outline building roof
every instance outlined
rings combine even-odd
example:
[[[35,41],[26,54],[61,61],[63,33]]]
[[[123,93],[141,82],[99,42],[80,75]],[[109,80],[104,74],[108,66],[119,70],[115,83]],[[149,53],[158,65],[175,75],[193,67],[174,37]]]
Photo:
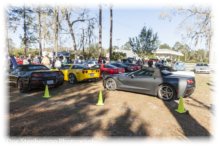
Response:
[[[168,49],[156,49],[158,50],[151,52],[157,55],[167,55],[180,56],[184,56],[181,52]]]

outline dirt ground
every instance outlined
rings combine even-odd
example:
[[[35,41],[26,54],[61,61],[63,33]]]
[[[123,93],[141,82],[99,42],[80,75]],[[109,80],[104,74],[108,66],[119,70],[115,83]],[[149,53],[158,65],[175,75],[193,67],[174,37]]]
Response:
[[[213,127],[211,127],[214,114],[212,107],[212,98],[211,94],[213,90],[213,86],[211,80],[210,75],[206,74],[196,75],[196,89],[194,94],[189,98],[184,99],[185,108],[189,111],[189,114],[180,114],[174,111],[176,110],[178,105],[177,101],[165,102],[157,98],[152,96],[127,92],[121,91],[107,91],[103,89],[102,82],[79,83],[75,85],[71,85],[67,83],[57,88],[53,88],[49,90],[52,97],[48,99],[42,98],[44,91],[42,90],[36,90],[29,92],[31,93],[20,94],[17,89],[11,87],[9,101],[9,114],[8,118],[9,126],[8,132],[9,137],[20,136],[83,136],[107,138],[117,136],[147,138],[145,137],[160,138],[171,138],[184,139],[201,136],[205,138],[210,138]],[[103,90],[104,105],[100,107],[96,105],[100,89]]]

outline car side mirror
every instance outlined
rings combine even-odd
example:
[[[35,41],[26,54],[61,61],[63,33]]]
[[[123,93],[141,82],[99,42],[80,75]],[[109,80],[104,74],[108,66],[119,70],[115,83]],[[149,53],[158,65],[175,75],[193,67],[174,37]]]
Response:
[[[131,74],[130,77],[133,78],[135,77],[134,74]]]

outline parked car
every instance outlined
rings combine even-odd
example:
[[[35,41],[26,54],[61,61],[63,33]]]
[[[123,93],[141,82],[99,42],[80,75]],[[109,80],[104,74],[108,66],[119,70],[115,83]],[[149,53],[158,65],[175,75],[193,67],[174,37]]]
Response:
[[[174,63],[173,68],[174,70],[181,71],[185,71],[186,70],[185,65],[185,63],[183,62],[178,61]]]
[[[89,67],[92,67],[98,65],[98,62],[94,60],[91,60],[84,63],[84,64]]]
[[[63,65],[61,69],[59,69],[63,72],[64,76],[64,80],[69,82],[70,84],[74,84],[78,82],[90,80],[96,80],[100,78],[100,69],[96,68],[92,68],[92,67],[90,68],[85,65],[81,64],[66,64],[68,65]]]
[[[182,96],[186,97],[189,96],[194,92],[195,88],[195,79],[193,76],[185,75],[177,75],[167,70],[163,70],[158,68],[152,68],[148,67],[131,73],[120,74],[118,75],[108,75],[104,77],[103,82],[104,87],[109,90],[124,90],[128,91],[135,92],[157,96],[163,100],[170,100],[180,97],[178,96]]]
[[[195,67],[195,73],[210,73],[210,66],[209,68],[208,64],[204,63],[197,63]]]
[[[43,65],[37,65],[29,64],[27,65],[17,65],[16,68],[12,69],[9,74],[9,80],[10,84],[15,85],[20,91],[21,92],[26,92],[30,90],[35,88],[39,88],[43,87],[47,84],[49,86],[56,87],[62,85],[64,81],[64,77],[62,72],[60,71],[51,71],[50,69]]]
[[[132,71],[135,71],[141,69],[141,66],[136,64],[128,63],[123,63],[134,70]]]
[[[124,68],[125,70],[125,72],[131,72],[135,70],[135,67],[133,66],[129,66],[123,63],[117,62],[112,62],[114,63],[110,63],[110,64],[120,68]]]
[[[125,71],[125,69],[124,68],[120,68],[110,64],[102,64],[100,65],[101,75],[104,76],[107,74],[115,74],[124,73]]]

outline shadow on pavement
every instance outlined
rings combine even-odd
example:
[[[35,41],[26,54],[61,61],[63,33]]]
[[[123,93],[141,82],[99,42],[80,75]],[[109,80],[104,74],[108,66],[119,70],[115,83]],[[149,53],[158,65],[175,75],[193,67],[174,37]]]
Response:
[[[164,103],[176,120],[182,129],[185,136],[189,137],[196,136],[204,136],[209,137],[210,135],[209,131],[204,127],[195,119],[188,113],[184,114],[180,114],[175,111],[176,108],[177,110],[178,105],[175,101],[172,101],[168,102],[164,102]]]

